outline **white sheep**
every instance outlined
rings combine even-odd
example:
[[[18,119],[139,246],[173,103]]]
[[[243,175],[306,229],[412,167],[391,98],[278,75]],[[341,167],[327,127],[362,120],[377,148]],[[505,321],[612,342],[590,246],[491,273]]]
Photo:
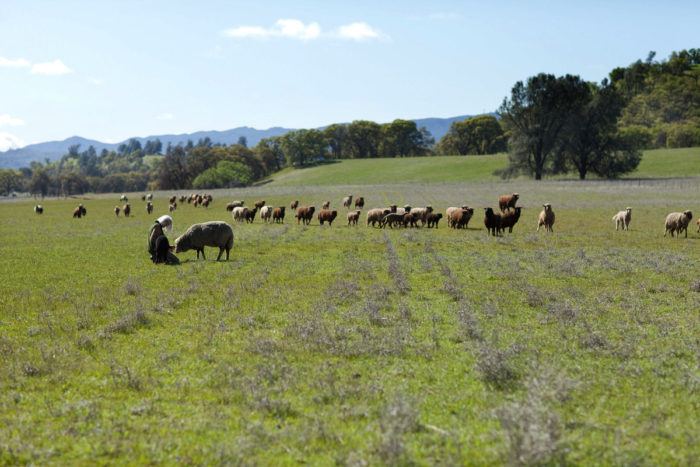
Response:
[[[623,230],[629,230],[629,225],[631,221],[631,213],[632,207],[628,207],[623,211],[621,211],[611,218],[615,221],[616,227],[616,232],[621,224]]]
[[[246,207],[241,206],[237,206],[233,208],[232,214],[233,220],[236,221],[241,222],[245,220],[245,214],[249,209]]]
[[[544,225],[546,231],[553,232],[553,226],[555,219],[555,215],[553,211],[550,203],[543,204],[544,210],[540,214],[538,220],[538,224],[537,231],[539,231],[540,227]]]
[[[433,211],[433,207],[429,205],[425,206],[427,207],[421,208],[411,208],[409,213],[415,216],[414,219],[421,219],[421,225],[424,226],[427,221],[427,215]]]
[[[671,237],[673,237],[675,232],[678,238],[682,232],[685,231],[685,236],[687,239],[687,228],[689,223],[692,218],[692,213],[689,209],[681,213],[677,212],[671,213],[666,217],[664,238],[669,231],[671,233]]]
[[[261,219],[264,223],[268,223],[271,219],[272,212],[273,208],[270,206],[266,206],[261,207],[260,213]]]
[[[448,207],[446,210],[446,215],[447,223],[449,227],[452,227],[452,216],[454,212],[465,210],[470,208],[467,205],[460,207]]]

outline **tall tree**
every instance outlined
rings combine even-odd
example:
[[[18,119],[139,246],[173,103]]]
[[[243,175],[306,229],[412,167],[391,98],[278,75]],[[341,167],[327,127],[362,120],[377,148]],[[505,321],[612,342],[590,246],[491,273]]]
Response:
[[[472,154],[477,155],[492,154],[506,150],[506,138],[502,127],[497,118],[492,115],[482,115],[469,118],[462,121],[455,121],[451,123],[450,130],[441,139],[439,143],[439,151],[443,154],[456,154],[463,155]]]
[[[430,136],[429,132],[425,133],[419,129],[414,121],[397,119],[392,122],[381,126],[382,145],[381,152],[384,156],[395,157],[421,156],[427,153],[429,141],[434,141]],[[429,139],[426,142],[426,135]]]
[[[34,195],[40,194],[43,199],[48,193],[50,189],[51,185],[51,181],[50,177],[44,168],[33,171],[32,177],[30,181],[29,188],[30,193]]]
[[[381,126],[375,122],[363,120],[356,120],[348,125],[348,132],[347,139],[349,152],[353,158],[359,158],[376,157],[379,152],[379,148],[381,133]]]
[[[509,147],[509,166],[500,174],[506,176],[521,173],[533,175],[536,180],[541,180],[544,174],[557,172],[563,170],[562,165],[555,158],[562,144],[562,132],[566,127],[571,114],[571,109],[577,107],[588,92],[588,84],[577,76],[567,75],[559,78],[549,74],[540,74],[528,79],[526,83],[518,81],[512,89],[510,99],[504,99],[499,111],[506,128],[510,130]]]
[[[326,137],[328,144],[331,149],[331,154],[334,159],[340,159],[344,156],[344,152],[346,147],[346,143],[348,136],[348,129],[346,124],[331,124],[323,130],[324,136]]]
[[[328,156],[328,148],[326,140],[322,132],[318,130],[312,129],[309,130],[303,129],[286,133],[280,137],[280,145],[290,166],[298,166],[320,161],[325,160]]]
[[[237,143],[238,144],[246,148],[248,147],[247,138],[247,137],[243,135],[239,137]]]

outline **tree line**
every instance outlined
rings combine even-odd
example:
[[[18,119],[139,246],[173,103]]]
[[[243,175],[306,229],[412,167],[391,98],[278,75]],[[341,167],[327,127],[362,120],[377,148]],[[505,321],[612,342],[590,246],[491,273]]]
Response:
[[[115,150],[98,152],[91,146],[82,152],[76,144],[58,161],[32,162],[28,168],[0,170],[0,194],[26,190],[36,195],[67,195],[88,192],[119,192],[153,190],[222,188],[248,185],[286,167],[300,167],[342,159],[447,155],[481,155],[508,152],[508,166],[496,173],[504,177],[524,175],[539,179],[551,174],[574,173],[583,180],[591,174],[606,178],[616,177],[635,169],[640,162],[642,149],[700,146],[700,48],[673,52],[667,61],[655,61],[655,53],[624,68],[616,68],[600,83],[587,82],[574,75],[558,76],[543,73],[516,83],[495,114],[483,115],[453,122],[448,132],[437,143],[428,130],[412,121],[399,119],[385,124],[362,120],[315,129],[294,130],[277,137],[263,139],[250,149],[244,136],[235,145],[221,145],[206,138],[164,148],[158,139],[142,144],[133,138]]]

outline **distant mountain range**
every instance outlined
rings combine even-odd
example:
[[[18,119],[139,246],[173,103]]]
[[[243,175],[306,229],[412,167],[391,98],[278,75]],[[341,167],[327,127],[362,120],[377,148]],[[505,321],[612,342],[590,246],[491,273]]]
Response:
[[[146,141],[160,139],[164,149],[169,145],[186,144],[189,139],[195,143],[200,139],[209,138],[214,143],[229,145],[237,143],[240,137],[245,137],[249,147],[253,147],[262,139],[281,135],[295,129],[276,127],[263,130],[247,127],[239,127],[223,131],[201,131],[187,134],[171,135],[154,135],[143,138],[139,137],[130,138],[121,142],[112,144],[88,139],[78,136],[74,136],[61,141],[56,141],[33,144],[17,149],[11,149],[0,153],[0,169],[5,168],[17,169],[30,166],[31,161],[38,161],[44,163],[47,158],[51,161],[59,159],[68,152],[69,147],[79,143],[81,152],[90,146],[94,146],[98,154],[104,149],[111,150],[116,150],[119,145],[127,142],[131,139],[137,140],[143,145]],[[447,118],[427,118],[414,120],[419,128],[425,126],[437,141],[449,131],[450,126],[453,121],[461,121],[471,116],[464,115]]]

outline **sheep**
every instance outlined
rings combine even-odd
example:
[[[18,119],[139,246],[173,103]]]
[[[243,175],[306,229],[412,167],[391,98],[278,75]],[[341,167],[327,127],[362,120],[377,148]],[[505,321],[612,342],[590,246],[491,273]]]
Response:
[[[501,228],[501,216],[499,213],[495,213],[491,207],[486,207],[488,208],[484,208],[485,212],[484,223],[488,233],[494,236],[500,234]]]
[[[146,195],[144,194],[141,195],[141,200],[144,201],[146,200]]]
[[[86,210],[82,204],[80,204],[74,209],[73,214],[73,218],[81,218],[81,217],[86,215]]]
[[[43,207],[40,205],[35,205],[34,208],[34,212],[37,214],[43,214]]]
[[[234,200],[234,201],[230,203],[233,207],[240,207],[244,206],[244,200]]]
[[[272,214],[272,210],[273,210],[271,206],[263,206],[260,211],[260,215],[261,219],[264,223],[268,223],[271,219]]]
[[[466,207],[451,211],[448,220],[448,225],[453,228],[468,228],[468,224],[474,213],[474,209],[470,207]]]
[[[359,210],[355,210],[357,211],[347,213],[348,226],[353,225],[357,225],[361,211]]]
[[[131,209],[129,204],[128,203],[123,206],[122,210],[125,217],[129,217],[130,213],[130,209]]]
[[[555,215],[551,207],[550,203],[543,204],[544,210],[540,214],[538,220],[538,226],[536,231],[539,231],[540,227],[544,225],[546,231],[553,232],[553,226],[555,219]]]
[[[322,205],[322,210],[328,210],[330,206],[330,201],[324,201]]]
[[[350,209],[353,197],[353,195],[351,194],[342,199],[343,207]]]
[[[387,225],[391,228],[396,225],[396,226],[403,225],[404,214],[401,214],[390,212],[388,214],[384,215],[379,224],[383,229]]]
[[[119,217],[120,210],[121,210],[119,206],[115,206],[114,208],[114,212],[117,218],[118,217]]]
[[[664,237],[666,236],[666,233],[670,232],[672,238],[675,232],[677,237],[680,237],[681,232],[685,231],[685,236],[687,239],[687,228],[689,223],[692,218],[692,213],[689,209],[681,213],[678,212],[670,213],[666,218]]]
[[[502,213],[512,208],[514,209],[516,203],[519,198],[519,193],[514,193],[511,195],[503,195],[498,198],[499,208]]]
[[[298,224],[300,220],[303,225],[309,225],[315,211],[315,206],[311,206],[303,206],[297,208],[296,217],[298,221]]]
[[[146,208],[147,214],[150,215],[152,213],[153,209],[153,204],[149,201],[147,201]]]
[[[172,213],[173,213],[176,208],[176,205],[172,204],[170,204],[169,207],[169,212]]]
[[[631,207],[627,207],[624,211],[621,211],[611,218],[615,221],[616,227],[616,232],[621,224],[623,230],[629,230],[629,224],[631,221]]]
[[[278,223],[284,223],[285,211],[285,206],[279,206],[281,207],[275,208],[272,212],[272,216],[273,222]]]
[[[152,257],[153,262],[156,264],[163,263],[167,263],[168,255],[170,248],[169,241],[165,235],[161,235],[156,239],[155,244],[155,253]]]
[[[231,212],[233,211],[234,207],[237,207],[232,203],[227,203],[226,206],[226,211]]]
[[[175,203],[177,199],[176,195],[171,195],[169,198],[169,202],[170,204],[174,204]]]
[[[197,258],[198,260],[200,251],[205,261],[204,246],[219,247],[220,249],[217,261],[219,261],[224,251],[226,251],[226,260],[229,261],[229,253],[233,246],[234,240],[233,230],[226,222],[218,221],[212,221],[203,223],[194,224],[188,228],[186,232],[179,236],[175,241],[175,247],[176,253],[184,252],[193,249],[197,250]]]
[[[403,226],[407,228],[410,224],[410,227],[417,227],[417,220],[418,220],[415,215],[409,212],[403,214]]]
[[[245,220],[245,214],[248,210],[248,207],[238,206],[233,209],[232,214],[233,220],[241,222],[241,221]]]
[[[453,227],[451,218],[453,217],[453,213],[467,209],[469,209],[469,207],[465,205],[464,204],[461,208],[459,207],[448,207],[446,210],[446,215],[445,215],[447,223],[449,227]]]
[[[361,210],[364,206],[364,197],[357,197],[359,198],[355,199],[354,204],[355,208],[360,208]]]
[[[366,225],[369,226],[371,222],[373,228],[376,223],[380,223],[381,227],[381,222],[384,216],[392,211],[388,210],[390,209],[375,208],[368,211],[366,217]]]
[[[146,196],[146,200],[149,201],[151,201],[153,197],[153,194],[152,193],[148,193]]]
[[[439,221],[442,217],[442,213],[436,213],[432,212],[427,214],[426,218],[428,229],[434,226],[437,230]]]
[[[409,212],[414,215],[417,216],[417,220],[419,219],[421,222],[422,227],[426,224],[427,220],[427,215],[432,212],[433,212],[433,207],[429,205],[423,208],[411,208]]]
[[[319,221],[319,223],[323,226],[324,222],[328,222],[329,226],[331,226],[333,221],[337,216],[337,210],[331,210],[323,209],[318,213],[317,217]]]
[[[178,200],[182,203],[186,202],[187,198],[184,194],[179,196]]]
[[[249,223],[253,223],[258,208],[254,207],[251,211],[250,209],[246,211],[245,210],[244,217],[246,222]]]
[[[510,233],[512,233],[514,225],[517,223],[521,214],[521,207],[515,207],[513,211],[509,210],[501,215],[501,228],[505,233],[505,229],[508,228]]]
[[[265,200],[254,201],[254,207],[258,209],[261,209],[265,204]]]
[[[128,201],[128,197],[124,194],[123,193],[120,197],[120,201]]]
[[[205,197],[202,201],[201,205],[207,208],[211,201],[210,200],[208,197]]]
[[[297,200],[295,200],[290,203],[290,209],[294,211],[296,211],[297,207],[298,207],[299,201]]]

